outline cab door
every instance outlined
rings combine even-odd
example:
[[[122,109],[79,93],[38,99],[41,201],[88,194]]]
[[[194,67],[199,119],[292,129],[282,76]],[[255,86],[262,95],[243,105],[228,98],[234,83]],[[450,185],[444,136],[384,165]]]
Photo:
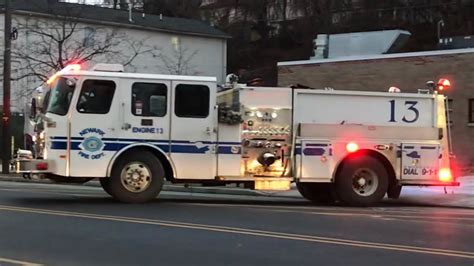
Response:
[[[216,85],[211,83],[189,82],[183,82],[177,81],[172,83],[172,100],[171,131],[170,135],[171,141],[171,157],[177,170],[176,177],[180,179],[214,179],[216,175],[216,165],[217,161],[216,146],[217,137],[216,130],[217,123],[216,96]]]
[[[135,142],[144,142],[155,146],[165,153],[169,153],[170,123],[169,93],[170,87],[170,82],[165,80],[138,80],[128,79],[123,81],[124,86],[123,95],[120,100],[122,121],[120,130],[120,142],[122,146],[131,144]]]
[[[120,92],[118,80],[107,78],[92,77],[90,78],[84,78],[83,82],[78,84],[79,91],[73,99],[71,106],[69,121],[69,127],[64,128],[70,140],[69,159],[70,176],[85,177],[102,177],[106,176],[106,170],[109,162],[116,151],[116,146],[110,141],[116,138],[117,132],[120,126],[119,119],[119,100]]]

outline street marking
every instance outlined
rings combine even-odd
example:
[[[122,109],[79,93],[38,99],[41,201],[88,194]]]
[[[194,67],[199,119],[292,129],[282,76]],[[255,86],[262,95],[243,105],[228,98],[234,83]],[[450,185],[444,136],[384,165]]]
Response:
[[[4,258],[0,257],[0,266],[2,262],[5,263],[17,265],[30,266],[42,266],[42,264],[33,263],[29,262],[16,260]]]
[[[0,210],[6,211],[17,212],[32,213],[68,217],[84,218],[97,220],[123,222],[139,224],[154,225],[169,227],[190,229],[226,233],[246,235],[280,239],[330,244],[366,248],[400,251],[414,253],[430,254],[444,256],[474,259],[474,252],[460,251],[454,250],[430,248],[415,246],[391,244],[352,240],[327,237],[304,235],[251,229],[201,224],[149,219],[93,214],[86,213],[61,211],[42,209],[38,209],[1,205]]]
[[[347,207],[329,206],[325,207],[311,206],[307,207],[295,206],[271,205],[239,204],[217,203],[184,203],[182,204],[194,205],[222,207],[235,207],[252,208],[275,209],[300,210],[306,210],[310,211],[319,210],[329,210],[341,213],[341,211],[350,211],[350,213],[359,214],[366,214],[371,215],[374,213],[368,211],[373,211],[384,214],[391,213],[400,213],[405,214],[408,212],[415,214],[419,213],[423,214],[427,214],[427,208],[419,209],[408,208],[400,209],[382,208],[378,207],[370,208],[359,208]],[[434,210],[428,214],[433,214],[440,215],[444,214],[449,215],[459,215],[474,216],[474,211],[470,210],[462,211],[445,211],[441,209],[444,207],[437,207],[437,209],[432,209]]]
[[[27,190],[17,189],[8,189],[0,188],[0,191],[15,192],[21,191],[22,192],[26,192],[40,194],[48,195],[63,196],[85,197],[88,198],[95,198],[106,195],[105,193],[99,194],[93,194],[91,193],[85,194],[78,191],[74,192],[69,192],[53,191],[49,191],[45,189],[38,190],[32,189]]]
[[[263,209],[268,211],[311,214],[333,216],[359,216],[377,218],[387,217],[390,218],[405,218],[426,219],[430,219],[431,221],[438,222],[437,220],[459,220],[474,221],[474,217],[444,217],[439,215],[459,215],[472,216],[474,213],[441,213],[435,212],[431,213],[413,212],[409,215],[391,214],[391,211],[377,211],[372,213],[368,212],[358,212],[353,210],[345,213],[346,209],[333,209],[333,211],[327,208],[315,208],[295,207],[297,208],[282,206],[267,206],[253,205],[231,204],[218,204],[196,203],[186,203],[189,205],[194,205],[210,207],[240,207],[250,209],[256,208]],[[423,215],[417,215],[416,213],[419,213]],[[325,210],[323,211],[317,211],[319,210]],[[397,210],[395,213],[399,213]]]

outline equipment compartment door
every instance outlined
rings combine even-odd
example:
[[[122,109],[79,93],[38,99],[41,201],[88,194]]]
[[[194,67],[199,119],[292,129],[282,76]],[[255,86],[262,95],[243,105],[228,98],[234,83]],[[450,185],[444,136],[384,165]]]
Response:
[[[330,143],[325,141],[312,140],[308,141],[306,140],[302,142],[300,154],[301,154],[301,179],[318,179],[328,181],[326,180],[331,179],[333,166],[332,153],[332,147]]]
[[[437,180],[438,178],[439,162],[440,154],[440,146],[436,144],[411,144],[407,143],[402,145],[401,156],[402,163],[401,176],[402,180],[430,180],[432,179]]]
[[[216,85],[212,83],[183,81],[178,81],[172,83],[172,99],[171,130],[170,134],[171,138],[171,157],[177,171],[176,177],[182,179],[214,179],[216,175],[217,163],[216,145],[217,137],[216,131],[217,121],[217,110],[215,110],[216,100]]]

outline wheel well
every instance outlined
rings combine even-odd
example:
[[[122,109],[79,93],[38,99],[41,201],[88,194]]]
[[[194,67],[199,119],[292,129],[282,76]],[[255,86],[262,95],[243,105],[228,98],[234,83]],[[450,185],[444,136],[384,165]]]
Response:
[[[382,164],[387,171],[388,176],[389,180],[389,191],[392,186],[393,186],[397,184],[396,179],[396,175],[394,170],[390,162],[385,156],[378,152],[373,150],[360,150],[358,151],[350,154],[345,157],[339,164],[337,168],[334,177],[336,179],[344,164],[348,162],[351,158],[353,158],[357,156],[369,156],[377,160],[382,163]]]
[[[133,152],[142,151],[147,151],[155,155],[160,161],[161,162],[165,172],[165,180],[170,181],[174,180],[174,173],[173,168],[169,159],[163,153],[156,149],[151,147],[145,146],[136,146],[131,148],[130,148],[125,151],[118,156],[114,161],[113,164],[119,159],[128,154]]]

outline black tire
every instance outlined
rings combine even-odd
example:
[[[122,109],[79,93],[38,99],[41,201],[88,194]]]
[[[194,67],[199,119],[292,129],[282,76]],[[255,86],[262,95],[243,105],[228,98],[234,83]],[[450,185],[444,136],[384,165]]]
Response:
[[[298,190],[302,196],[306,199],[315,203],[321,203],[326,204],[333,203],[337,200],[334,196],[334,191],[333,184],[319,183],[297,183],[296,185]]]
[[[163,167],[160,161],[151,152],[141,150],[132,152],[120,157],[114,165],[109,180],[104,182],[105,186],[104,190],[117,200],[126,203],[142,203],[150,201],[156,198],[160,192],[163,186],[165,176]],[[144,181],[139,183],[145,183],[148,185],[144,186],[134,185],[135,180],[130,180],[135,177]],[[125,180],[129,177],[129,181]]]
[[[99,178],[99,181],[104,191],[108,194],[112,196],[110,192],[110,178]]]
[[[378,160],[370,156],[356,156],[345,161],[337,175],[335,184],[338,196],[343,202],[352,206],[370,206],[379,202],[385,195],[388,189],[389,181],[387,172],[383,164]]]

